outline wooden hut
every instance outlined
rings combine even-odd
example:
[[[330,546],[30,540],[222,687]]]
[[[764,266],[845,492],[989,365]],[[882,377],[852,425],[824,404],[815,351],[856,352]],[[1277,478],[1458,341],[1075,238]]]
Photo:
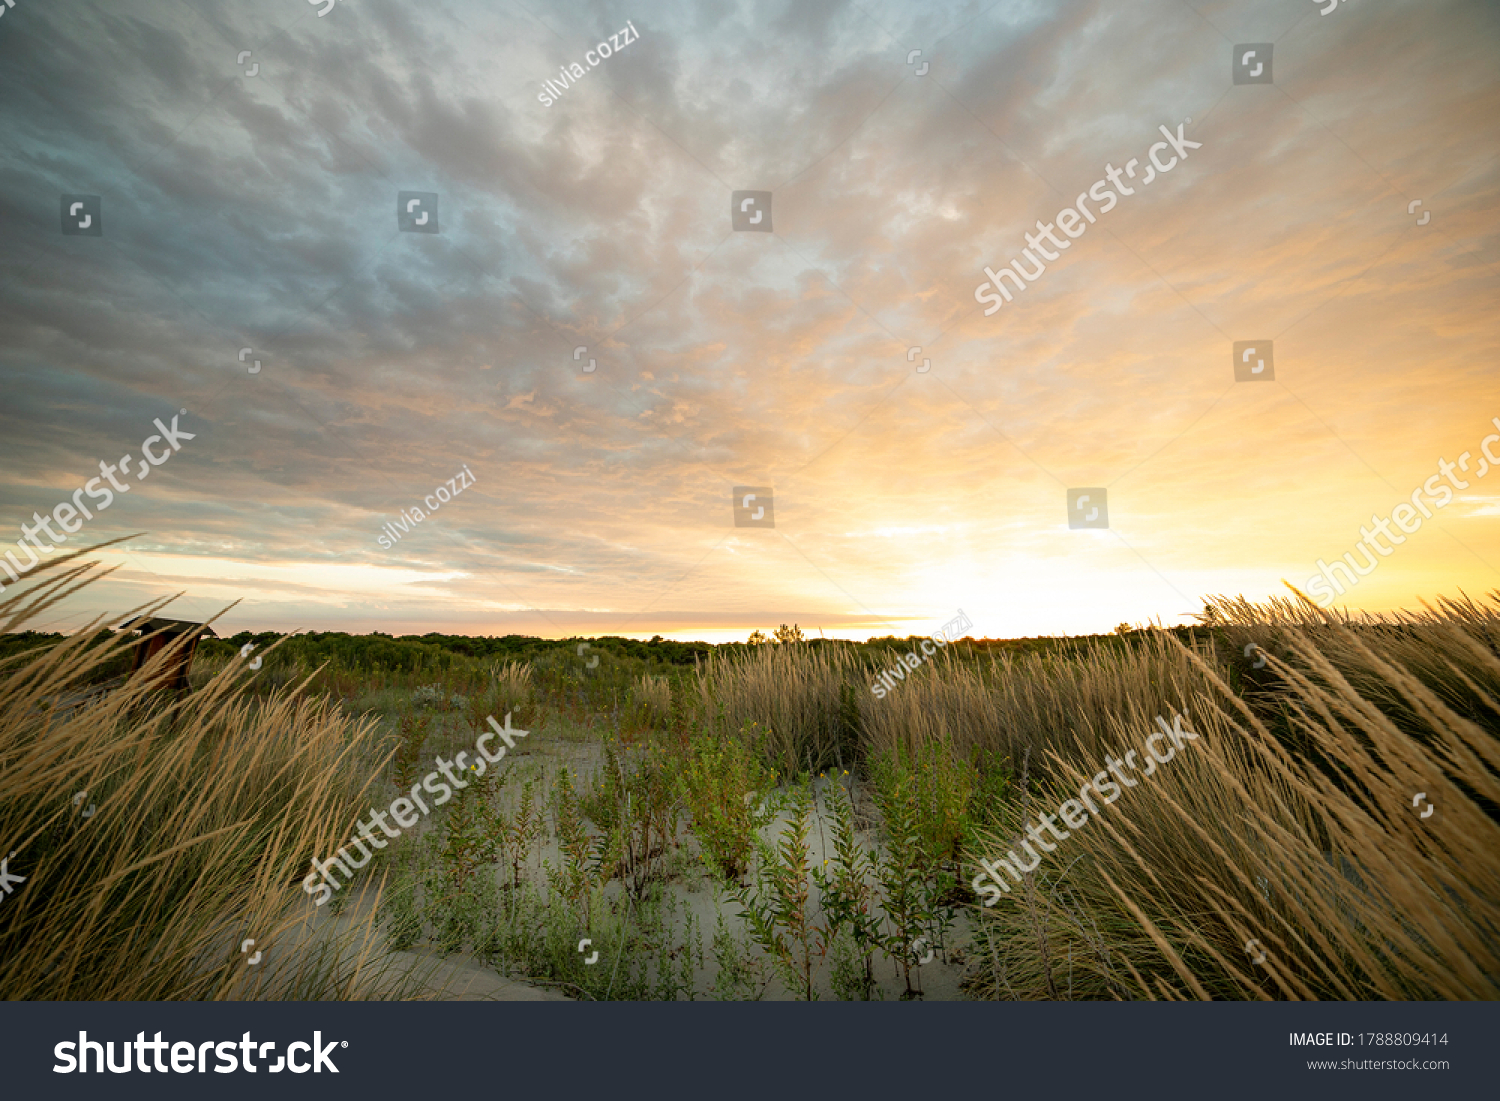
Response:
[[[154,687],[186,691],[189,685],[188,676],[198,642],[204,637],[217,637],[214,631],[204,624],[156,617],[138,617],[121,625],[119,629],[135,632],[141,636],[135,648],[131,674],[137,673],[162,649],[176,642],[185,635],[190,636],[160,674]]]

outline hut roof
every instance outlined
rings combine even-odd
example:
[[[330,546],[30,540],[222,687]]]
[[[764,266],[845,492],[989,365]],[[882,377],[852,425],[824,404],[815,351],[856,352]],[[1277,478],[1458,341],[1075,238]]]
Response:
[[[212,629],[205,624],[188,621],[155,617],[138,617],[121,624],[118,629],[142,632],[147,634],[161,631],[170,635],[176,635],[197,632],[199,637],[218,637]]]

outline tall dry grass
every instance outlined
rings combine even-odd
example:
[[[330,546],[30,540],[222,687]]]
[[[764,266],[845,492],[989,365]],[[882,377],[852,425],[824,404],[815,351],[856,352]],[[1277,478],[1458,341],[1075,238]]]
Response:
[[[969,760],[979,751],[992,751],[1009,758],[1017,768],[1029,749],[1032,770],[1039,769],[1048,750],[1070,759],[1097,757],[1119,716],[1136,712],[1160,713],[1198,678],[1188,657],[1163,634],[1142,635],[1129,650],[1080,644],[1058,653],[1015,655],[1003,654],[972,659],[942,649],[878,701],[865,685],[859,696],[864,746],[875,753],[899,748],[912,753],[919,745],[947,742]]]
[[[1187,727],[1200,735],[1077,830],[992,908],[974,907],[982,964],[972,991],[981,996],[1025,998],[1496,998],[1500,988],[1500,594],[1484,602],[1443,600],[1421,612],[1377,618],[1333,616],[1300,599],[1255,604],[1221,598],[1187,640],[1162,630],[1133,633],[1128,646],[1083,643],[1044,654],[974,659],[941,649],[878,701],[869,690],[878,663],[849,648],[782,645],[709,660],[698,677],[699,717],[731,733],[748,721],[770,725],[773,754],[800,769],[842,751],[867,763],[885,751],[943,745],[969,761],[985,750],[1007,757],[1017,779],[992,831],[968,858],[1000,857],[1042,812],[1054,813],[1113,758],[1143,749],[1156,721],[1187,710]],[[852,728],[857,739],[853,755],[842,741]]]
[[[841,721],[841,699],[848,699],[852,685],[868,683],[864,662],[848,647],[833,645],[814,647],[792,643],[761,645],[739,655],[712,654],[696,671],[698,720],[701,724],[730,735],[755,722],[767,731],[762,748],[784,774],[791,775],[802,769],[814,770],[843,759],[845,722]]]
[[[1169,639],[1193,675],[1178,687],[1200,738],[1051,852],[1026,883],[979,913],[979,935],[989,954],[978,992],[1003,997],[1490,999],[1500,996],[1500,673],[1500,597],[1487,604],[1445,602],[1421,614],[1347,622],[1290,600],[1261,606],[1219,600],[1213,650],[1190,651]],[[1022,823],[1068,799],[1104,761],[1097,753],[1048,751],[1049,779],[1032,785],[1007,828],[987,838],[983,856],[996,857],[1013,846]],[[1157,712],[1142,700],[1109,715],[1109,747],[1117,756],[1142,745]],[[1268,663],[1258,672],[1241,654],[1250,641],[1265,648]],[[1426,819],[1412,801],[1419,791],[1435,809]]]
[[[851,646],[764,645],[740,654],[713,654],[698,672],[698,719],[733,732],[752,720],[770,728],[769,747],[786,772],[821,767],[840,757],[842,765],[900,748],[909,754],[921,746],[942,742],[969,761],[990,750],[1019,763],[1028,749],[1038,770],[1048,749],[1069,757],[1098,753],[1113,717],[1141,708],[1157,714],[1199,678],[1192,664],[1164,633],[1143,633],[1125,650],[1079,643],[1058,653],[969,657],[941,648],[879,699],[871,691],[880,667],[894,665],[894,656],[882,662]]]
[[[650,726],[665,726],[670,722],[672,713],[672,690],[669,676],[644,674],[635,679],[631,691],[631,699],[643,723]]]
[[[93,649],[85,644],[96,624],[54,646],[0,664],[0,857],[10,852],[9,872],[25,877],[0,904],[0,996],[11,999],[106,999],[337,998],[378,994],[370,929],[357,925],[337,943],[323,938],[251,972],[239,944],[248,937],[273,957],[278,939],[296,940],[308,906],[300,884],[312,856],[332,853],[367,805],[360,795],[381,764],[373,759],[372,727],[343,718],[331,705],[282,689],[259,701],[242,698],[243,661],[233,661],[200,690],[180,698],[151,691],[150,680],[167,667],[180,643],[168,648],[121,686],[103,693],[82,690],[91,672],[132,643],[124,638]],[[43,565],[33,585],[0,601],[0,630],[14,630],[105,574],[69,555]],[[154,615],[166,601],[136,609],[133,614]]]
[[[495,664],[492,671],[495,696],[494,707],[517,712],[531,705],[535,696],[535,688],[533,682],[533,668],[530,662],[507,661]]]

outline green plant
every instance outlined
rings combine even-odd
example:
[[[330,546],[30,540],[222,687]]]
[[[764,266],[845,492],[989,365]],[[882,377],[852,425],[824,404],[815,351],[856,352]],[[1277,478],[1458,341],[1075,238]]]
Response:
[[[770,979],[761,960],[755,956],[753,943],[748,934],[742,932],[737,938],[727,925],[722,910],[716,912],[716,926],[712,944],[712,952],[716,965],[710,991],[717,1000],[761,1000]]]
[[[790,819],[774,847],[762,840],[759,845],[761,859],[753,886],[733,889],[749,932],[780,972],[789,990],[800,990],[805,1000],[813,1000],[812,967],[814,953],[821,957],[826,952],[826,940],[809,913],[809,872],[808,817],[813,806],[805,774],[801,782],[792,788],[786,801]]]
[[[692,958],[694,918],[685,903],[680,903],[677,895],[658,884],[648,889],[632,908],[633,921],[628,942],[628,949],[643,961],[654,960],[651,996],[657,1000],[670,1001],[682,996],[694,1001],[695,994]],[[679,914],[682,926],[682,938],[678,941]],[[698,940],[701,955],[701,931]]]
[[[746,873],[758,839],[758,831],[775,817],[777,808],[773,790],[776,774],[761,762],[756,751],[760,727],[754,722],[746,724],[739,737],[719,738],[709,734],[693,735],[678,767],[677,791],[691,818],[690,829],[699,842],[702,858],[712,874],[727,883],[738,883]]]
[[[387,946],[395,952],[411,948],[420,939],[423,927],[417,897],[421,879],[409,871],[404,872],[394,876],[382,900],[378,921],[385,934]]]
[[[881,950],[899,966],[905,985],[904,998],[915,996],[910,974],[915,958],[914,941],[924,934],[932,916],[930,901],[934,893],[927,875],[929,864],[923,855],[917,800],[911,797],[911,776],[887,774],[883,785],[877,789],[876,800],[882,813],[884,841],[876,868],[883,894],[882,905],[891,927],[880,939]]]
[[[818,888],[825,920],[824,942],[835,947],[832,981],[836,995],[849,1000],[868,1000],[874,990],[873,954],[881,945],[881,920],[876,911],[878,900],[872,881],[879,873],[876,859],[859,841],[854,831],[852,802],[839,776],[824,789],[832,821],[833,855],[820,867],[812,867],[812,877]]]
[[[886,814],[897,800],[905,803],[918,847],[917,858],[924,872],[934,876],[943,871],[956,872],[964,841],[970,832],[970,809],[980,780],[977,767],[960,757],[949,743],[935,742],[918,746],[912,753],[900,746],[875,756],[871,772],[877,805]]]
[[[873,977],[870,954],[849,931],[845,930],[831,936],[829,942],[829,957],[831,962],[829,980],[835,996],[841,1000],[856,1001],[876,1000],[882,997],[881,992]]]
[[[444,952],[456,952],[483,939],[483,931],[496,905],[494,876],[491,867],[500,858],[496,816],[491,799],[494,790],[505,783],[507,773],[490,770],[481,775],[471,767],[465,786],[450,803],[437,846],[437,870],[427,892],[437,941]]]
[[[505,973],[539,984],[558,986],[574,996],[597,999],[612,996],[637,999],[649,997],[649,989],[636,956],[627,949],[632,930],[619,899],[608,899],[598,893],[589,899],[587,913],[582,914],[572,907],[556,905],[528,883],[500,898],[496,919],[481,944],[482,954]],[[577,947],[582,929],[593,943],[586,948],[599,953],[599,961],[591,967]],[[624,964],[618,974],[615,963]]]
[[[430,717],[425,715],[419,717],[405,711],[398,718],[398,742],[392,763],[392,781],[399,790],[409,790],[416,780]]]
[[[975,754],[973,765],[974,782],[965,815],[967,830],[965,841],[970,843],[979,828],[999,820],[1003,806],[1010,795],[1012,775],[1008,759],[996,750],[978,749]]]
[[[576,913],[582,926],[589,930],[593,911],[591,902],[598,877],[594,859],[595,843],[588,829],[570,771],[563,767],[555,779],[551,795],[552,811],[562,859],[556,868],[548,861],[543,862],[550,890],[566,902]]]
[[[481,776],[472,770],[467,774],[466,787],[458,791],[457,796],[450,804],[443,822],[441,847],[439,853],[443,874],[445,894],[456,896],[462,894],[472,881],[484,868],[498,860],[499,850],[491,792],[496,786],[496,773],[492,770]],[[501,773],[500,785],[504,784],[505,773]]]
[[[346,911],[351,891],[347,890],[342,890],[334,893],[332,897],[328,902],[328,912],[335,917],[340,916]]]
[[[619,877],[632,897],[639,898],[646,883],[661,876],[669,847],[675,844],[679,828],[679,809],[669,758],[653,746],[631,753],[610,739],[605,742],[601,783],[581,800],[584,812],[606,835],[600,852],[605,879]]]
[[[492,821],[491,834],[495,841],[501,861],[510,867],[511,877],[507,887],[511,889],[519,888],[522,883],[522,868],[533,844],[540,839],[544,828],[543,815],[536,809],[533,780],[527,777],[522,783],[518,806],[511,816],[498,811]]]

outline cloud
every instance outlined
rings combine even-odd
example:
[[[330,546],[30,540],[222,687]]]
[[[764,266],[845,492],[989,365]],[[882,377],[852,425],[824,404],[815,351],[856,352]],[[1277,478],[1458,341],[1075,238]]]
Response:
[[[316,607],[319,627],[390,630],[394,623],[563,634],[593,626],[730,632],[797,618],[891,634],[886,622],[942,621],[959,605],[990,635],[1092,630],[1192,611],[1207,591],[1270,593],[1346,543],[1363,516],[1484,431],[1494,276],[1494,11],[1479,3],[1399,4],[1326,18],[1261,7],[1201,14],[1185,4],[669,4],[633,14],[568,3],[528,12],[462,0],[421,7],[384,0],[338,5],[326,19],[290,3],[141,3],[95,8],[16,7],[0,39],[7,135],[0,142],[0,445],[6,465],[0,519],[13,530],[143,437],[152,419],[184,407],[201,435],[139,493],[90,524],[86,537],[152,533],[99,601],[191,586],[195,600],[244,597],[231,623],[283,622]],[[1201,150],[1093,224],[1024,294],[987,319],[973,288],[1079,194],[1185,119]],[[1375,607],[1486,579],[1487,503],[1461,517],[1482,557],[1438,538],[1408,548],[1357,593]],[[383,525],[467,463],[480,481],[389,552],[376,543]],[[630,19],[641,35],[545,107],[537,90]],[[1109,487],[1111,530],[1101,537],[1066,529],[1065,490],[1079,485]],[[777,528],[735,531],[727,497],[737,484],[774,485]],[[104,238],[60,236],[57,202],[64,191],[103,195]],[[1275,382],[1235,384],[1229,348],[1238,339],[1275,339]],[[1232,45],[1275,40],[1275,87],[1229,82]],[[772,190],[774,233],[732,232],[730,192]],[[398,232],[397,191],[438,193],[440,233]],[[1420,229],[1405,208],[1417,197],[1435,217]]]

